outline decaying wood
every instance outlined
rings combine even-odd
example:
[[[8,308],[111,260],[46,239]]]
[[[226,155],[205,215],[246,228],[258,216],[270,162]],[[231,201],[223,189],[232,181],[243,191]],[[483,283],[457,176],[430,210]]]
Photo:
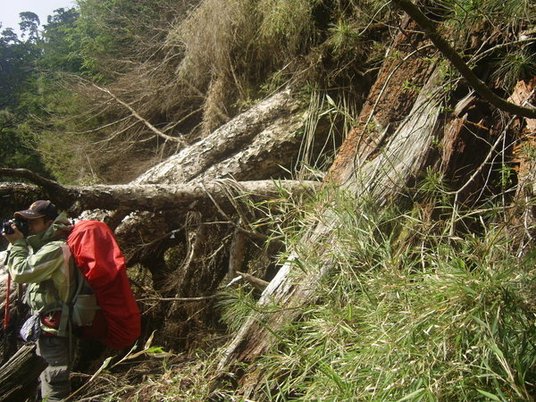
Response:
[[[247,238],[245,233],[238,227],[234,231],[229,253],[229,260],[227,277],[228,280],[232,280],[235,276],[237,272],[241,270],[244,263],[246,259],[246,246]]]
[[[518,179],[520,183],[518,187],[518,192],[524,192],[528,191],[532,194],[536,194],[536,184],[534,158],[530,158],[527,154],[529,148],[534,148],[536,145],[536,118],[525,118],[520,121],[521,131],[520,140],[516,146],[515,153],[516,162],[519,164],[518,171]],[[529,103],[536,103],[536,76],[531,81],[522,81],[518,82],[509,100],[513,103],[523,105]]]
[[[418,179],[431,161],[431,156],[437,152],[434,145],[439,140],[447,147],[443,149],[443,171],[460,167],[454,159],[461,153],[455,146],[466,145],[463,154],[472,149],[472,143],[460,141],[462,134],[469,133],[478,140],[486,143],[475,158],[473,154],[470,166],[483,166],[494,150],[489,139],[489,126],[467,111],[476,102],[473,93],[459,101],[454,114],[448,116],[442,112],[440,71],[430,59],[419,55],[413,61],[412,56],[423,51],[434,52],[426,38],[416,32],[415,22],[408,21],[389,52],[398,53],[400,57],[387,58],[360,114],[357,126],[352,130],[340,149],[326,179],[351,192],[358,204],[361,197],[372,197],[379,205],[397,198],[405,191],[406,185]],[[319,282],[331,269],[335,262],[329,256],[337,248],[336,229],[342,224],[341,217],[327,208],[322,214],[322,222],[313,227],[303,236],[296,249],[264,291],[256,308],[226,348],[218,366],[220,372],[233,371],[234,364],[251,363],[273,346],[278,330],[297,318],[305,306],[314,301]],[[251,365],[238,378],[244,398],[255,398],[262,374]],[[303,263],[296,264],[301,258],[300,249],[312,250],[320,261],[318,266],[310,267]],[[510,100],[506,108],[503,102],[493,104],[518,114],[534,113],[534,109],[511,107]],[[476,177],[461,175],[459,190],[465,190],[464,184]],[[415,78],[410,84],[420,90],[410,93],[404,83]],[[485,132],[482,139],[477,131],[469,129],[470,124]],[[275,314],[274,307],[280,307]]]
[[[192,185],[203,183],[209,192],[215,178],[231,177],[240,181],[251,181],[288,176],[286,169],[293,162],[298,152],[301,139],[300,129],[306,119],[304,106],[286,90],[273,96],[233,119],[204,139],[182,150],[177,154],[146,172],[130,183],[122,186],[66,187],[23,169],[0,169],[0,176],[25,179],[38,186],[29,186],[13,183],[3,183],[0,189],[1,195],[8,195],[12,198],[24,192],[24,200],[30,199],[36,195],[45,196],[55,201],[60,208],[69,208],[77,201],[76,212],[98,208],[113,210],[123,207],[127,210],[162,210],[198,201],[205,190]],[[175,192],[171,193],[167,190],[179,185]],[[191,182],[192,187],[180,187]],[[28,205],[24,202],[20,207]],[[150,187],[137,187],[141,185]]]
[[[240,265],[246,248],[257,242],[262,235],[249,230],[246,221],[243,225],[236,222],[244,215],[241,210],[245,200],[243,191],[235,188],[230,181],[222,182],[221,190],[228,195],[221,197],[209,189],[218,179],[231,178],[240,182],[263,179],[284,178],[288,176],[288,169],[297,159],[303,138],[304,127],[308,118],[305,105],[289,91],[283,91],[272,96],[231,120],[201,140],[182,150],[140,176],[130,184],[141,184],[174,185],[178,184],[197,185],[206,190],[209,201],[189,204],[187,210],[165,215],[161,227],[166,231],[182,227],[185,221],[184,211],[202,211],[204,222],[196,227],[190,226],[180,232],[181,241],[174,243],[160,243],[158,252],[143,258],[153,277],[155,290],[173,295],[204,294],[214,292],[227,272],[225,268]],[[127,248],[137,248],[136,244],[127,244],[132,239],[151,239],[153,234],[139,231],[139,225],[131,225],[129,220],[125,219],[117,231]],[[192,245],[188,240],[198,239],[205,236],[215,241],[214,246],[208,241],[203,243],[194,259],[187,253],[181,256],[182,262],[169,265],[162,256],[168,250],[176,255]],[[329,130],[317,130],[318,134],[315,144],[323,144]],[[238,240],[243,234],[248,243],[230,243],[233,231],[242,233],[233,237]],[[171,284],[165,282],[165,277],[174,278]],[[162,208],[155,209],[161,217]],[[291,189],[290,194],[300,194]],[[215,233],[219,238],[212,239]],[[175,311],[171,307],[168,312]]]
[[[527,107],[504,99],[495,94],[484,82],[479,79],[450,44],[438,33],[434,23],[429,19],[409,0],[393,0],[393,3],[398,6],[411,16],[424,31],[434,44],[478,93],[491,104],[506,112],[528,118],[536,119],[536,108],[531,106]]]
[[[263,291],[269,284],[270,283],[247,273],[236,271],[237,274],[241,276],[244,280],[251,284],[254,287],[259,290]]]
[[[428,41],[416,32],[417,28],[416,24],[409,20],[402,25],[403,33],[396,36],[379,73],[378,78],[372,87],[358,118],[358,124],[350,132],[338,151],[334,162],[329,170],[327,180],[343,184],[366,161],[379,149],[396,128],[397,124],[407,116],[412,107],[420,88],[427,82],[435,66],[429,61],[434,58],[435,52]]]
[[[239,115],[200,141],[182,150],[138,177],[132,184],[171,184],[207,181],[217,178],[232,177],[238,180],[256,180],[274,177],[281,177],[286,175],[282,167],[287,166],[297,154],[301,139],[299,128],[304,125],[305,117],[303,105],[286,90],[271,97]]]
[[[32,394],[35,390],[35,385],[40,374],[47,366],[46,362],[40,357],[35,354],[35,344],[28,344],[21,347],[0,369],[0,401],[20,401],[24,400]]]
[[[524,255],[533,242],[536,235],[534,228],[536,221],[536,207],[532,201],[536,195],[536,162],[534,157],[529,153],[536,148],[536,119],[530,119],[526,118],[519,121],[520,131],[519,141],[515,145],[513,153],[517,171],[518,185],[516,195],[517,202],[521,209],[516,215],[520,216],[521,218],[518,226],[522,228],[521,233],[512,232],[512,236],[516,236],[520,245],[518,255]],[[518,82],[510,99],[512,102],[523,105],[528,102],[536,103],[536,76],[531,80],[526,82],[522,81]]]
[[[160,211],[169,209],[186,211],[198,203],[202,203],[207,207],[211,206],[212,200],[216,200],[221,208],[229,208],[229,200],[225,189],[226,181],[215,181],[202,184],[169,184],[165,185],[155,184],[98,185],[90,186],[61,186],[55,182],[50,181],[38,183],[46,192],[49,198],[61,208],[73,208],[79,211],[98,208],[114,210],[121,208],[136,210]],[[289,180],[273,181],[264,181],[249,181],[236,183],[237,187],[242,189],[244,196],[250,196],[254,199],[263,199],[279,196],[282,189],[289,192],[298,194],[315,188],[319,184],[315,182],[302,182]],[[14,196],[19,190],[27,193],[30,186],[18,183],[3,183],[0,187],[0,196]],[[5,169],[0,169],[0,176],[23,177],[32,180],[36,175],[23,169]],[[18,208],[26,208],[28,204],[22,204]],[[32,194],[37,193],[39,189],[35,188]]]
[[[339,164],[336,173],[330,176],[332,180],[336,177],[357,197],[373,195],[381,203],[392,197],[396,197],[408,182],[421,172],[428,158],[430,147],[437,133],[436,129],[440,107],[440,100],[435,92],[439,82],[434,68],[428,69],[428,76],[423,78],[426,84],[420,92],[405,119],[386,141],[383,141],[384,147],[380,148],[378,142],[375,152],[367,152],[367,157],[360,161],[358,170],[355,165],[356,153],[343,155],[350,167]],[[314,249],[322,261],[317,268],[312,267],[304,273],[293,268],[295,261],[300,259],[299,252],[295,252],[264,291],[258,303],[260,312],[253,313],[241,328],[227,348],[219,364],[219,369],[223,371],[233,362],[251,362],[258,356],[267,351],[274,341],[274,333],[286,323],[296,318],[302,308],[314,299],[316,290],[321,279],[333,266],[329,251],[337,247],[337,227],[342,223],[338,214],[326,210],[322,215],[324,220],[309,231],[302,240],[303,246],[308,249]],[[242,379],[241,388],[247,398],[255,394],[259,372],[249,372]],[[262,313],[263,306],[269,305],[273,311],[273,306],[280,306],[281,311],[276,314],[270,313]],[[367,114],[375,111],[365,107],[362,122],[370,121]],[[354,137],[349,140],[354,144],[361,139]],[[378,104],[376,100],[370,100],[369,105]],[[374,96],[383,96],[381,91]],[[399,85],[398,81],[391,85]],[[361,126],[361,132],[366,131]],[[360,149],[356,146],[354,152]]]

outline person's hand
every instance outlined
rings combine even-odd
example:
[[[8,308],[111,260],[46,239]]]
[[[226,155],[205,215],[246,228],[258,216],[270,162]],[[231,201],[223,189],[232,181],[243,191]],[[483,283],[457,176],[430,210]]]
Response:
[[[10,225],[12,226],[13,232],[14,233],[8,234],[4,232],[3,235],[9,242],[13,244],[16,241],[24,238],[24,236],[16,226],[14,223]]]

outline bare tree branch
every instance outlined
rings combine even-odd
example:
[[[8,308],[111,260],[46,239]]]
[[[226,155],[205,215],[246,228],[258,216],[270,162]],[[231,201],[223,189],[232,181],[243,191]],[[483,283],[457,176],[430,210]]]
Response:
[[[494,106],[506,112],[514,114],[519,116],[531,118],[536,118],[536,108],[533,107],[529,108],[512,103],[497,95],[482,81],[477,77],[452,46],[437,32],[436,25],[428,18],[409,0],[392,0],[392,2],[408,14],[425,32],[430,39],[438,49],[451,63],[475,90],[487,101]]]
[[[166,140],[182,144],[185,144],[181,139],[176,137],[170,136],[166,134],[157,128],[148,121],[142,117],[139,113],[127,103],[118,98],[118,97],[109,90],[105,88],[99,86],[92,82],[92,84],[95,88],[107,94],[120,104],[129,110],[134,117],[140,121],[154,133],[158,136],[163,138]]]

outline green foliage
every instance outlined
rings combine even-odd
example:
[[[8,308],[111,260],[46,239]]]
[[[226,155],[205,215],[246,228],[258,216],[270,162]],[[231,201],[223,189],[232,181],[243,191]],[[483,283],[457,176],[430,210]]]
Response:
[[[255,307],[256,301],[250,291],[242,287],[238,287],[237,289],[221,292],[218,303],[218,307],[222,310],[221,320],[231,332],[237,331],[244,322]]]
[[[43,54],[39,61],[41,68],[49,72],[57,73],[62,72],[79,73],[83,71],[82,67],[83,61],[81,54],[81,49],[82,39],[77,26],[79,16],[79,12],[73,8],[66,10],[62,8],[55,10],[54,14],[49,17],[43,33]]]
[[[0,152],[0,158],[3,167],[20,168],[26,168],[47,176],[47,170],[43,165],[41,157],[35,149],[35,139],[34,134],[24,122],[26,116],[37,111],[34,103],[29,99],[28,94],[34,91],[36,82],[35,71],[35,64],[40,55],[40,43],[37,31],[38,18],[33,12],[21,13],[21,27],[25,41],[20,40],[14,32],[10,29],[3,30],[0,36],[0,141],[2,145]]]
[[[314,31],[315,23],[313,17],[313,8],[318,5],[319,1],[299,0],[289,0],[285,1],[277,0],[261,0],[258,5],[257,8],[261,18],[261,24],[259,28],[259,33],[261,45],[279,51],[285,50],[291,54],[295,54],[307,48],[314,36]]]
[[[341,57],[348,56],[349,53],[359,54],[363,54],[364,59],[374,57],[374,53],[380,49],[374,49],[378,42],[373,42],[367,37],[370,29],[373,25],[386,23],[389,18],[388,10],[385,6],[384,2],[373,0],[367,0],[363,1],[336,1],[331,20],[329,24],[327,42],[336,57]],[[364,52],[370,53],[365,55]]]
[[[264,374],[264,397],[270,400],[323,400],[418,401],[533,400],[536,390],[533,385],[536,378],[536,349],[533,340],[536,335],[534,295],[536,271],[532,254],[522,257],[515,256],[510,226],[495,223],[496,213],[479,217],[489,223],[480,235],[468,233],[452,237],[447,223],[430,224],[427,212],[404,214],[394,208],[379,209],[365,203],[358,204],[345,193],[332,189],[318,195],[320,206],[331,201],[331,210],[314,214],[320,219],[328,215],[335,217],[339,228],[330,235],[329,248],[316,243],[312,248],[299,248],[299,266],[306,270],[313,270],[330,260],[336,269],[322,284],[318,302],[304,311],[300,321],[276,332],[279,342],[272,352],[262,357],[257,366]],[[433,195],[442,191],[441,180],[430,173],[424,188]],[[301,214],[305,227],[315,223],[305,211]],[[444,200],[442,196],[432,196],[431,201]],[[442,211],[449,206],[436,204]]]
[[[522,33],[533,29],[536,18],[536,3],[530,0],[465,0],[461,1],[441,0],[425,7],[429,14],[441,21],[446,20],[442,28],[462,54],[474,53],[468,61],[478,74],[481,69],[485,71],[492,71],[489,86],[502,89],[507,93],[511,92],[516,82],[522,79],[530,79],[534,74],[536,68],[533,42],[526,39],[519,41],[523,37]]]
[[[46,170],[42,163],[40,155],[36,151],[34,138],[30,131],[17,126],[16,117],[11,113],[6,110],[0,110],[0,142],[2,145],[0,148],[0,158],[2,167],[17,168],[26,168],[42,174],[47,175]]]
[[[36,43],[32,41],[20,41],[15,33],[10,28],[2,31],[0,38],[0,110],[9,107],[13,108],[17,106],[20,95],[29,87],[31,83],[34,64],[39,55],[39,49]]]
[[[499,60],[496,61],[492,77],[502,83],[502,87],[507,91],[510,91],[520,79],[526,80],[536,75],[536,56],[530,48],[518,48],[499,56]]]
[[[38,29],[40,22],[39,18],[36,13],[30,12],[23,12],[19,14],[21,21],[19,24],[23,39],[27,36],[26,42],[35,42],[39,40],[39,34]]]
[[[47,167],[60,182],[67,184],[92,184],[101,183],[104,175],[105,164],[100,162],[108,156],[105,138],[96,130],[84,130],[88,126],[98,126],[107,117],[95,113],[95,109],[88,98],[82,96],[66,87],[64,78],[60,75],[54,78],[50,76],[43,83],[44,88],[41,98],[42,110],[48,117],[45,122],[35,119],[29,121],[36,133],[36,147]],[[115,159],[119,159],[116,152]]]
[[[77,34],[81,41],[79,50],[84,69],[92,74],[96,79],[109,80],[119,73],[124,73],[130,67],[126,60],[140,60],[147,56],[146,51],[152,52],[156,44],[164,38],[165,30],[161,29],[161,25],[168,25],[169,21],[174,19],[173,11],[180,7],[180,1],[172,0],[163,0],[156,2],[121,0],[77,0],[80,14],[77,23]]]
[[[359,26],[353,25],[351,21],[343,20],[339,20],[333,24],[329,30],[330,36],[328,43],[332,46],[334,54],[342,54],[356,47],[358,43],[359,39]]]
[[[55,73],[62,71],[77,72],[80,64],[73,60],[72,55],[75,44],[71,43],[69,48],[68,42],[77,16],[75,9],[66,11],[60,8],[50,20],[41,37],[38,31],[39,20],[36,14],[29,12],[21,13],[21,26],[23,41],[10,31],[4,31],[0,40],[0,107],[4,111],[0,128],[4,146],[2,150],[4,166],[27,168],[47,176],[52,172],[56,174],[54,165],[44,166],[49,163],[48,155],[41,153],[41,146],[44,136],[40,132],[51,125],[58,102],[51,102],[52,97],[61,98],[64,103],[68,98],[56,84]],[[55,151],[55,159],[59,158],[62,147],[58,146]],[[65,145],[65,138],[58,138],[56,144]]]
[[[451,20],[455,22],[465,29],[471,28],[471,24],[480,23],[484,21],[491,22],[495,24],[514,25],[523,24],[534,19],[536,11],[534,4],[531,0],[464,0],[460,1],[448,0],[441,0],[431,5],[431,9],[441,10],[441,12],[450,15]]]

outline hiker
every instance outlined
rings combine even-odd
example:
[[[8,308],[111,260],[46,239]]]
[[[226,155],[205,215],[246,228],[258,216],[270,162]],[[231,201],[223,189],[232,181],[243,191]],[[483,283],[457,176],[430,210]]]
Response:
[[[7,266],[14,282],[27,284],[25,301],[30,307],[33,315],[26,321],[21,330],[21,336],[29,341],[36,341],[37,347],[36,352],[49,364],[40,376],[41,398],[48,401],[59,401],[65,399],[70,393],[71,338],[68,332],[70,326],[59,326],[62,320],[68,321],[68,317],[62,316],[62,306],[71,298],[76,286],[75,266],[65,239],[69,233],[70,223],[65,213],[59,214],[54,204],[47,200],[37,200],[27,209],[14,213],[15,222],[11,224],[12,233],[8,234],[5,229],[3,234],[10,244]],[[27,236],[20,231],[27,225]],[[24,224],[16,223],[17,219]]]

